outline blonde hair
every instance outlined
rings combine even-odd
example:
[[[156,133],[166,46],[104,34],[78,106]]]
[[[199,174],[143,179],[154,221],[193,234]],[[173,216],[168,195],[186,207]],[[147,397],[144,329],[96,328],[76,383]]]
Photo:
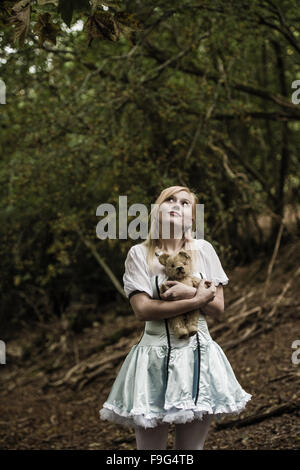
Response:
[[[192,198],[192,210],[193,224],[183,234],[182,239],[184,243],[183,249],[192,251],[189,252],[192,260],[192,272],[194,272],[196,264],[196,251],[193,244],[193,239],[191,231],[195,231],[196,217],[196,205],[198,202],[198,198],[195,193],[191,191],[188,187],[178,186],[172,186],[163,190],[155,201],[154,206],[150,213],[149,218],[152,222],[146,239],[143,243],[147,249],[147,261],[151,270],[153,270],[153,264],[155,256],[155,250],[161,239],[161,231],[157,229],[159,225],[159,217],[158,217],[161,204],[172,195],[183,190],[189,193]],[[153,238],[155,233],[158,238]]]

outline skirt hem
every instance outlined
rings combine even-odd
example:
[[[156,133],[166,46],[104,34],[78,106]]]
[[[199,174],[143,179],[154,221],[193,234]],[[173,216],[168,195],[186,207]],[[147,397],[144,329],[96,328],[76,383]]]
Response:
[[[107,402],[103,404],[103,408],[99,411],[100,419],[110,421],[128,427],[132,427],[141,426],[145,428],[152,428],[165,423],[183,424],[195,420],[202,420],[205,414],[211,414],[216,415],[217,419],[219,420],[223,414],[239,414],[244,410],[247,403],[251,399],[252,395],[246,392],[245,393],[244,397],[241,401],[229,404],[215,404],[212,406],[208,404],[203,404],[193,408],[194,409],[181,409],[177,407],[173,407],[163,412],[151,413],[146,413],[142,410],[134,409],[130,412],[125,411],[118,407]]]

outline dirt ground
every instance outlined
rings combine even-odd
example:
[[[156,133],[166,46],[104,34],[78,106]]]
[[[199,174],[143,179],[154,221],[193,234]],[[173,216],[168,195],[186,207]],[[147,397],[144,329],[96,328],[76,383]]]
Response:
[[[136,450],[134,430],[99,419],[99,411],[107,396],[126,355],[142,334],[144,325],[135,318],[128,304],[127,315],[114,315],[115,305],[111,304],[103,309],[94,323],[80,333],[72,333],[62,318],[50,323],[22,328],[6,345],[6,364],[0,365],[0,449],[45,449]],[[233,450],[300,449],[299,414],[299,405],[292,409],[279,410],[277,416],[264,417],[256,422],[240,427],[233,426],[221,427],[225,423],[257,415],[284,404],[299,403],[300,364],[292,363],[293,341],[300,340],[299,321],[300,302],[297,295],[300,280],[295,278],[278,307],[277,322],[273,328],[227,350],[218,339],[218,334],[211,334],[212,338],[222,347],[239,382],[245,390],[254,396],[240,415],[224,415],[219,424],[213,419],[205,444],[205,450]],[[250,266],[227,272],[230,282],[224,289],[225,309],[237,296],[239,289],[259,289],[265,276],[268,260],[261,259]],[[293,251],[293,246],[287,246],[280,249],[268,294],[270,305],[280,292],[283,284],[296,266],[297,258],[286,257]],[[90,377],[87,365],[112,357],[113,361],[104,363],[100,372]],[[167,449],[173,449],[174,425],[170,425]],[[76,374],[69,373],[69,379],[59,385],[70,369],[77,365]],[[209,317],[208,324],[210,331],[215,325],[215,321]],[[123,332],[113,340],[111,336],[113,332]],[[251,305],[257,305],[258,300],[254,294]],[[299,249],[299,242],[294,247]],[[81,376],[81,381],[74,380]]]

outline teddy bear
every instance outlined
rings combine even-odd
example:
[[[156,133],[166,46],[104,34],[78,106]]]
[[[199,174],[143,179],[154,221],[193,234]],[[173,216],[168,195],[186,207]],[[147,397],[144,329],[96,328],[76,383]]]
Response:
[[[192,270],[191,265],[191,257],[187,250],[181,250],[175,255],[171,255],[164,253],[159,256],[158,259],[161,264],[165,266],[165,272],[168,277],[168,280],[175,280],[189,286],[198,287],[201,280],[191,275]],[[197,333],[198,327],[198,321],[200,313],[199,308],[190,312],[169,318],[169,324],[172,331],[175,336],[180,339],[186,339]],[[162,294],[170,288],[163,283],[160,287],[160,293]],[[209,281],[205,281],[205,287],[209,287],[212,283]]]

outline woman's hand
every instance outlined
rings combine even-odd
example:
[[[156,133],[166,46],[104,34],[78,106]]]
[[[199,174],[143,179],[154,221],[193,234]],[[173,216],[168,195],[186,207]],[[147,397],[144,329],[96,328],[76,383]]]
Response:
[[[208,281],[204,279],[201,279],[200,283],[197,289],[195,297],[205,304],[210,302],[213,301],[216,295],[216,288],[215,284],[211,281]]]
[[[189,299],[194,297],[196,292],[196,288],[189,286],[177,281],[165,281],[164,283],[169,289],[165,292],[162,294],[160,294],[162,300],[176,300]]]

